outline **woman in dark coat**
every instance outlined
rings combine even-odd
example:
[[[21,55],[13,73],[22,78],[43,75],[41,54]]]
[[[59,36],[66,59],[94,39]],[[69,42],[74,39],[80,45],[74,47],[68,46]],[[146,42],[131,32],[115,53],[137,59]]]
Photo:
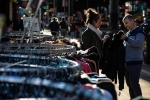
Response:
[[[86,13],[86,22],[87,26],[86,30],[82,33],[82,42],[84,50],[91,48],[93,46],[95,46],[98,50],[99,55],[102,56],[102,51],[101,53],[102,45],[102,41],[103,40],[107,39],[108,37],[108,35],[104,36],[104,38],[102,39],[101,35],[102,35],[102,32],[98,29],[100,29],[101,22],[101,18],[98,12],[95,12],[97,11],[91,8],[89,8]]]

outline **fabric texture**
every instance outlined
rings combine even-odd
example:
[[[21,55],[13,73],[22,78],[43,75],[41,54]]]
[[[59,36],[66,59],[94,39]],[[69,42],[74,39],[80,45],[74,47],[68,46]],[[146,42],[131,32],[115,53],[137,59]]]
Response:
[[[83,49],[85,50],[90,48],[94,46],[95,47],[98,49],[98,52],[101,57],[102,53],[102,41],[95,31],[91,30],[88,26],[87,28],[82,34],[82,39]]]
[[[102,32],[99,30],[95,29],[93,25],[89,25],[88,27],[98,35],[100,39],[102,39],[101,35],[102,37]]]
[[[138,27],[137,28],[132,31],[133,32],[129,31],[127,32],[126,35],[128,39],[124,44],[126,47],[126,52],[129,52],[127,53],[126,54],[126,62],[133,61],[139,61],[143,60],[143,54],[144,42],[145,38],[143,30]],[[134,63],[132,64],[134,64],[138,63],[136,62]]]

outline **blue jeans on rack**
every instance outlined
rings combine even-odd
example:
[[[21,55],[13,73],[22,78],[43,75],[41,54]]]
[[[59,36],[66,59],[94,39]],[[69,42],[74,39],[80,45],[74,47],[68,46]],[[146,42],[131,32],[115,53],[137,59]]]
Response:
[[[134,65],[126,66],[126,73],[125,74],[127,86],[129,87],[129,92],[131,100],[132,99],[138,96],[142,96],[142,93],[141,88],[139,83],[141,68],[142,70],[142,64],[137,64],[139,65]]]

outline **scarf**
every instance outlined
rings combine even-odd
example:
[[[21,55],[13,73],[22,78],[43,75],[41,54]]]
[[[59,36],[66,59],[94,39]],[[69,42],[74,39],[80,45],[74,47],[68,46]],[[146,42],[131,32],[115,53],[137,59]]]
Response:
[[[88,28],[89,28],[97,34],[101,41],[102,36],[101,38],[102,33],[103,34],[100,30],[95,28],[93,25],[89,25]]]

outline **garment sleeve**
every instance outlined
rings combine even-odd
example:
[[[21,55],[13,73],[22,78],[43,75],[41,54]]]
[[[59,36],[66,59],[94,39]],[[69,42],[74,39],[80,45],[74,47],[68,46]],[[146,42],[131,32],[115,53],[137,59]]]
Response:
[[[144,34],[140,33],[137,33],[135,39],[133,39],[129,37],[128,36],[128,40],[126,42],[132,46],[135,47],[141,47],[143,44],[145,38]]]
[[[85,50],[91,47],[92,47],[91,39],[91,35],[90,35],[87,33],[83,33],[82,36],[82,42]]]
[[[120,48],[117,52],[117,57],[118,55],[117,59],[117,63],[118,75],[119,86],[119,90],[125,89],[124,88],[124,84],[125,70],[125,48],[124,47],[120,47]]]

